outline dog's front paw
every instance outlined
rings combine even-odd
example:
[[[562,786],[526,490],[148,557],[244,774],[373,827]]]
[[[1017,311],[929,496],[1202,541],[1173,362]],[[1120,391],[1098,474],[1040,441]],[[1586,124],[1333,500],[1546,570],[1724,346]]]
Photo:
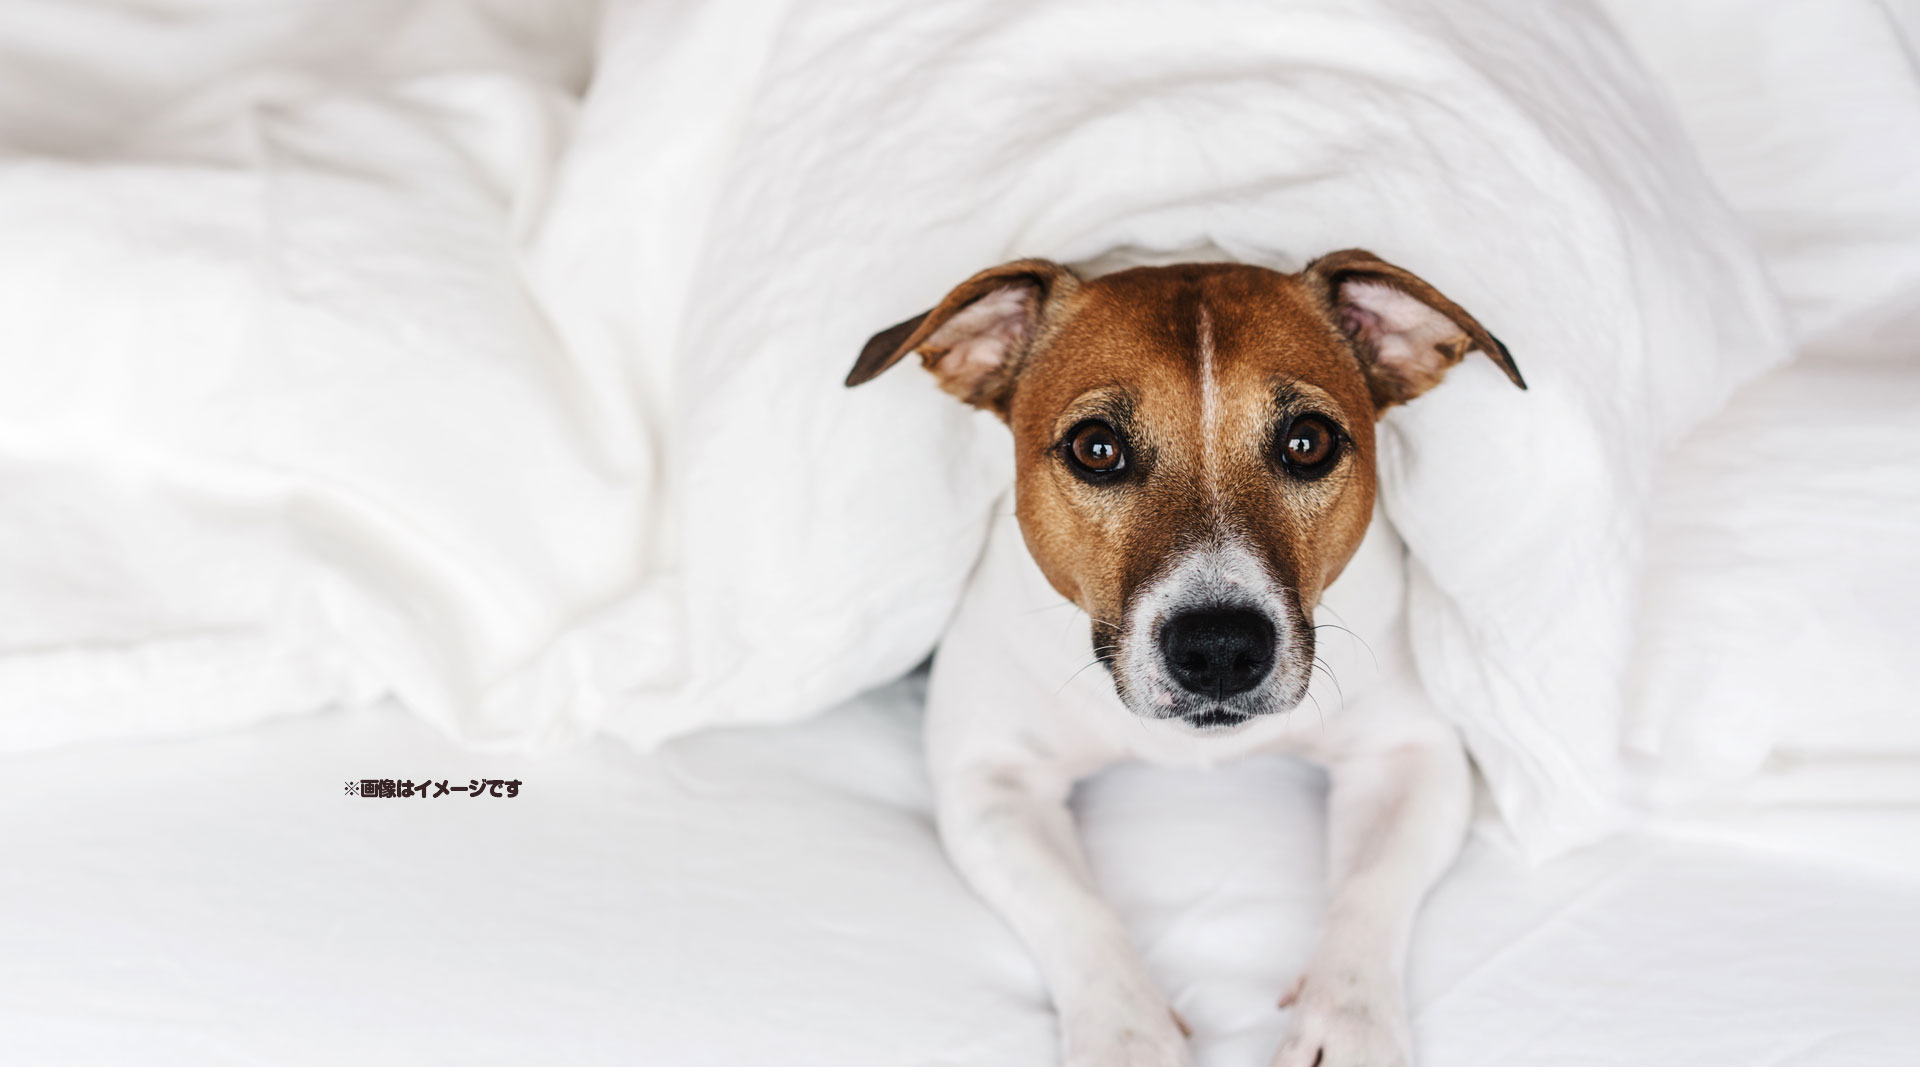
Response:
[[[1410,1028],[1399,982],[1349,973],[1322,974],[1310,972],[1299,980],[1280,1003],[1293,1009],[1289,1033],[1273,1062],[1273,1067],[1412,1067]]]
[[[1087,1005],[1061,1014],[1065,1067],[1190,1067],[1191,1058],[1184,1025],[1160,996],[1116,997],[1094,1005]]]

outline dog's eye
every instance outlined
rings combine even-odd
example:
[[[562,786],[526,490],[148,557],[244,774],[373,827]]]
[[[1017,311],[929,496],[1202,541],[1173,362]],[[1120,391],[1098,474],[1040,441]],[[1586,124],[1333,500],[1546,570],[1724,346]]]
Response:
[[[1098,480],[1110,478],[1125,470],[1127,465],[1127,450],[1117,431],[1104,422],[1091,420],[1077,425],[1068,434],[1065,440],[1065,453],[1076,473]]]
[[[1309,414],[1294,419],[1280,436],[1279,447],[1281,463],[1288,472],[1303,478],[1317,478],[1333,468],[1340,455],[1343,440],[1338,430],[1325,417]]]

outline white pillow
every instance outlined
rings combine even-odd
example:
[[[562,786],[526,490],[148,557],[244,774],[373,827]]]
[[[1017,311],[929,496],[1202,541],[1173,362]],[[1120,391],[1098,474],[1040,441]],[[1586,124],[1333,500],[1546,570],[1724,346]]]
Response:
[[[1875,762],[1920,755],[1920,662],[1913,645],[1920,632],[1920,365],[1804,361],[1773,373],[1739,392],[1724,411],[1704,425],[1660,467],[1629,743],[1651,762],[1650,800],[1682,801],[1756,771],[1776,745],[1795,757],[1870,755]]]
[[[1920,719],[1907,710],[1920,676],[1902,642],[1920,629],[1913,586],[1920,521],[1914,508],[1917,437],[1913,332],[1920,324],[1920,81],[1911,58],[1920,5],[1848,0],[1754,4],[1731,0],[1605,0],[1604,5],[1667,89],[1711,176],[1752,229],[1807,352],[1881,364],[1815,363],[1777,372],[1739,394],[1729,408],[1661,463],[1628,742],[1645,771],[1648,800],[1682,801],[1750,774],[1777,744],[1791,756],[1912,751]],[[1859,764],[1848,762],[1843,778],[1860,783]]]
[[[1920,297],[1920,87],[1912,47],[1885,4],[1869,0],[1603,0],[1603,5],[1671,96],[1708,173],[1750,226],[1802,340],[1816,339],[1861,317],[1879,318]],[[1907,1],[1907,17],[1920,26],[1920,6]],[[1894,359],[1911,356],[1910,346],[1883,350]]]
[[[198,123],[185,143],[146,141],[142,163],[19,159],[0,164],[0,524],[0,748],[234,724],[390,691],[442,727],[478,742],[509,743],[583,730],[551,705],[486,702],[493,683],[536,653],[560,628],[631,580],[645,505],[575,403],[576,377],[522,284],[514,254],[515,229],[536,217],[573,104],[556,86],[478,69],[344,90],[300,79],[227,85],[236,113]]]
[[[601,64],[670,53],[685,71],[739,70],[741,81],[692,78],[674,99],[711,117],[705,124],[596,92],[586,118],[632,106],[647,125],[626,130],[623,163],[643,190],[678,178],[696,212],[716,188],[680,306],[668,308],[681,398],[671,468],[683,513],[673,596],[686,654],[666,683],[609,723],[642,744],[698,724],[779,720],[808,714],[907,669],[930,652],[958,596],[1010,467],[1003,437],[909,369],[847,394],[838,384],[868,334],[923,310],[976,269],[1024,254],[1081,261],[1122,249],[1157,255],[1215,247],[1241,259],[1290,269],[1326,250],[1362,245],[1422,275],[1504,338],[1534,388],[1521,394],[1479,359],[1385,424],[1385,502],[1414,555],[1413,633],[1425,679],[1463,731],[1509,823],[1536,854],[1592,838],[1620,818],[1619,753],[1633,593],[1654,457],[1745,379],[1783,356],[1776,308],[1741,233],[1705,181],[1657,93],[1604,25],[1576,5],[1335,3],[1288,9],[1227,3],[850,5],[794,1],[770,41],[701,32],[769,7],[742,0],[652,18],[653,35],[607,40]]]

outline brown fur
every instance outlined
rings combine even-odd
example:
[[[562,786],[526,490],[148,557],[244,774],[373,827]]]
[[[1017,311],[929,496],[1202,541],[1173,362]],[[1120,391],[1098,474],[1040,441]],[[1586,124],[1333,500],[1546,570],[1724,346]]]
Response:
[[[1096,644],[1118,624],[1133,593],[1182,548],[1230,532],[1257,546],[1276,581],[1297,592],[1299,610],[1308,614],[1357,549],[1370,520],[1375,493],[1374,422],[1386,408],[1424,392],[1470,349],[1487,352],[1523,388],[1507,350],[1467,313],[1412,274],[1358,250],[1331,254],[1296,275],[1234,264],[1191,264],[1130,270],[1085,281],[1046,260],[1023,260],[976,275],[925,315],[874,337],[847,382],[863,383],[916,348],[948,391],[1007,420],[1016,441],[1016,509],[1029,550],[1051,584],[1095,620]],[[1379,366],[1361,314],[1343,305],[1341,286],[1355,279],[1410,295],[1459,330],[1412,364]],[[1093,416],[1114,424],[1130,444],[1133,464],[1122,482],[1094,486],[1075,476],[1060,451],[1064,435]],[[1350,441],[1336,467],[1316,481],[1292,477],[1277,462],[1274,437],[1305,412],[1323,415]],[[991,336],[944,327],[995,293],[1022,309],[998,322]],[[1202,329],[1209,333],[1216,430],[1208,441]],[[955,356],[954,352],[1005,353],[998,364]]]

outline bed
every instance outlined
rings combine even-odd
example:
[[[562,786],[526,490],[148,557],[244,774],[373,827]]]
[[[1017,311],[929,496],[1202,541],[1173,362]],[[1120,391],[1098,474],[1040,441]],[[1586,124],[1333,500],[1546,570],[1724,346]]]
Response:
[[[209,737],[100,746],[0,760],[0,835],[10,849],[0,880],[0,1036],[9,1064],[331,1064],[347,1062],[1016,1067],[1056,1062],[1054,1020],[1035,971],[1012,934],[963,887],[934,840],[920,759],[917,677],[795,726],[711,731],[646,754],[603,741],[545,759],[474,754],[393,707],[337,711]],[[1920,841],[1920,810],[1820,811],[1779,806],[1770,828],[1746,822],[1637,833],[1534,869],[1478,833],[1431,900],[1413,948],[1411,985],[1418,1045],[1428,1067],[1664,1062],[1719,1067],[1901,1064],[1920,1047],[1920,879],[1872,858]],[[1321,902],[1321,795],[1317,772],[1275,757],[1204,775],[1123,768],[1086,786],[1076,802],[1098,873],[1194,1033],[1200,1064],[1264,1065],[1286,1022],[1275,1002],[1310,947]],[[519,795],[363,797],[347,793],[363,779],[520,781]],[[1797,844],[1824,825],[1853,831],[1854,862]],[[1877,847],[1857,839],[1879,817]]]
[[[724,328],[784,335],[782,319],[735,314],[727,284],[785,293],[785,314],[821,332],[808,382],[830,393],[879,306],[813,314],[813,274],[762,265],[755,240],[834,238],[831,211],[751,212],[808,147],[767,118],[808,95],[754,86],[810,83],[794,41],[838,55],[843,10],[906,24],[916,48],[956,6],[813,4],[790,0],[323,0],[18,1],[0,12],[0,682],[0,1062],[30,1064],[612,1063],[702,1067],[1055,1064],[1059,1042],[1045,989],[1015,936],[962,886],[935,839],[920,748],[922,671],[843,700],[925,658],[978,543],[946,530],[944,571],[906,574],[907,612],[853,603],[841,625],[741,610],[670,566],[663,471],[679,376],[707,374],[705,339]],[[1622,61],[1633,107],[1678,115],[1666,146],[1753,246],[1733,257],[1779,295],[1757,330],[1796,352],[1648,470],[1651,542],[1646,581],[1639,661],[1659,699],[1597,729],[1600,762],[1684,764],[1622,833],[1579,848],[1522,848],[1497,797],[1483,793],[1465,854],[1429,900],[1410,960],[1414,1029],[1423,1067],[1887,1065],[1920,1062],[1920,729],[1912,651],[1920,603],[1920,103],[1912,68],[1913,5],[1614,1],[1555,8],[1611,62],[1615,29],[1652,73]],[[1278,756],[1199,775],[1121,767],[1082,786],[1074,801],[1095,869],[1212,1067],[1265,1065],[1288,1023],[1278,1001],[1310,949],[1323,905],[1322,776]],[[853,285],[912,295],[990,238],[956,209],[942,247]],[[987,507],[1000,490],[958,460],[933,487]],[[773,559],[804,606],[840,573]],[[1285,184],[1235,184],[1226,159],[1211,177],[1241,209]],[[826,442],[857,452],[845,408],[814,406]],[[811,558],[864,567],[872,554],[816,534]],[[800,493],[808,522],[873,502]],[[1458,4],[1488,26],[1542,4]],[[695,535],[681,555],[726,566],[728,545]],[[1311,24],[1352,4],[1271,5]],[[748,526],[772,492],[708,517]],[[992,194],[981,202],[1019,222],[1027,202]],[[1376,5],[1433,31],[1413,1]],[[726,596],[767,592],[744,566]],[[691,643],[711,684],[685,685]],[[1172,232],[1148,209],[1135,236]]]

